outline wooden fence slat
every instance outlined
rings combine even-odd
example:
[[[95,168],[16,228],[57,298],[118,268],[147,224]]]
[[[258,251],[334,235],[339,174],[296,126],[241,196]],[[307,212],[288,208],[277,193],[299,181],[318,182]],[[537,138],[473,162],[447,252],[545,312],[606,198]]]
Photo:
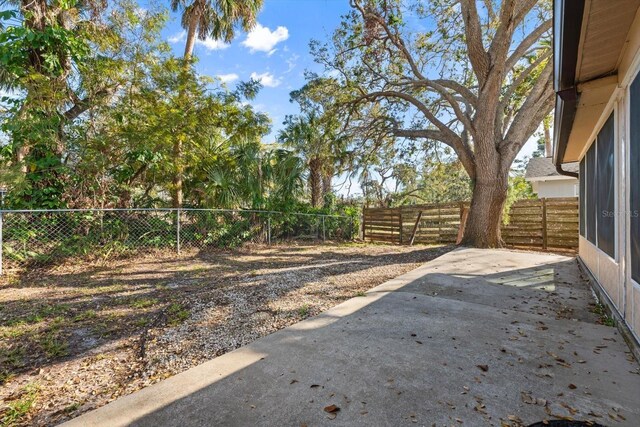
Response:
[[[422,217],[422,211],[419,212],[412,231],[409,243],[410,246],[414,244],[415,239],[417,231],[419,227],[420,222]]]
[[[362,230],[364,239],[389,243],[411,244],[418,243],[434,244],[441,243],[456,243],[460,238],[460,225],[463,211],[469,209],[470,204],[466,202],[412,205],[395,208],[365,208],[363,212]],[[578,244],[578,215],[579,207],[577,198],[555,198],[557,199],[522,200],[515,202],[511,207],[508,215],[509,223],[502,226],[503,241],[509,247],[542,250],[548,249],[577,250]]]

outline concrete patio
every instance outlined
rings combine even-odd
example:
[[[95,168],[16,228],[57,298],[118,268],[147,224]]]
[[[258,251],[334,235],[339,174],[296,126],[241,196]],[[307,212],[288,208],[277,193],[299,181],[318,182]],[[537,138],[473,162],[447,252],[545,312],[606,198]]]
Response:
[[[98,426],[327,425],[523,425],[560,418],[590,420],[609,426],[640,426],[640,368],[615,328],[596,324],[597,316],[589,310],[595,300],[574,259],[558,255],[498,250],[457,249],[403,276],[385,283],[322,314],[288,328],[68,422],[67,426]]]

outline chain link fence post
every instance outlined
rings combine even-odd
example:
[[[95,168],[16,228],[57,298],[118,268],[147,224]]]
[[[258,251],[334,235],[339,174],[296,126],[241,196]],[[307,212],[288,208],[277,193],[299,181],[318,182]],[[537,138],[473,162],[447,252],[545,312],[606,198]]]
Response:
[[[356,231],[356,218],[352,217],[350,217],[349,224],[350,224],[350,228],[348,238],[351,242],[356,234],[357,231],[357,237],[355,238],[359,239],[359,227]]]
[[[2,276],[3,272],[3,212],[4,211],[0,210],[0,276]]]
[[[271,244],[271,221],[270,214],[267,214],[267,242],[270,247]]]
[[[176,211],[176,244],[177,254],[180,255],[181,251],[181,244],[180,239],[181,225],[180,218],[181,214],[181,210],[179,207]]]

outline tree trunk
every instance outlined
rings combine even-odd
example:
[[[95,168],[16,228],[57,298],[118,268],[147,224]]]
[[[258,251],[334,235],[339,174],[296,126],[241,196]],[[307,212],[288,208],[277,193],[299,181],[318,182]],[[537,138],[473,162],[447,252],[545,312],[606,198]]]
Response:
[[[195,46],[196,32],[198,24],[198,15],[194,13],[190,20],[188,29],[186,39],[185,49],[183,58],[186,62],[190,60],[193,54],[194,46]]]
[[[181,208],[183,201],[183,170],[182,159],[183,155],[182,150],[182,137],[176,137],[174,141],[173,153],[174,157],[175,165],[175,172],[173,181],[172,204],[172,208]]]
[[[508,168],[491,167],[478,165],[476,169],[477,176],[473,190],[470,210],[467,219],[462,245],[483,248],[495,248],[502,247],[501,231],[502,213],[507,196],[508,184]]]
[[[20,165],[20,170],[25,176],[28,171],[27,165],[25,161],[26,158],[29,153],[29,148],[23,140],[23,144],[18,148],[16,152],[15,159],[16,163]]]
[[[322,181],[321,164],[320,159],[314,158],[309,161],[309,184],[311,196],[311,203],[312,207],[317,208],[321,206],[322,190]]]
[[[325,172],[322,176],[322,204],[326,203],[327,197],[332,191],[332,178],[333,174],[330,172]]]
[[[545,121],[543,121],[544,132],[545,150],[545,156],[548,157],[552,157],[552,139],[549,124]]]
[[[183,140],[177,136],[173,145],[173,153],[175,161],[175,172],[173,181],[172,204],[172,208],[181,208],[183,203]],[[198,24],[198,15],[194,13],[191,17],[187,34],[184,55],[184,63],[185,71],[189,65],[189,62],[192,56],[195,43],[196,32]],[[187,73],[185,72],[184,75],[186,78]]]

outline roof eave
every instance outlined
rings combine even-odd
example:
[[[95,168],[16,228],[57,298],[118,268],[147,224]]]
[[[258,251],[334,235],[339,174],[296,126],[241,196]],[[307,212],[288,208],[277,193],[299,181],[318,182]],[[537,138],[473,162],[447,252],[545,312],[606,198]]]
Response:
[[[556,93],[556,108],[555,112],[553,162],[559,173],[571,176],[577,175],[562,170],[561,166],[576,112],[578,97],[576,85],[576,72],[584,9],[585,4],[584,0],[554,0],[554,23],[553,27],[554,45],[554,89]]]

